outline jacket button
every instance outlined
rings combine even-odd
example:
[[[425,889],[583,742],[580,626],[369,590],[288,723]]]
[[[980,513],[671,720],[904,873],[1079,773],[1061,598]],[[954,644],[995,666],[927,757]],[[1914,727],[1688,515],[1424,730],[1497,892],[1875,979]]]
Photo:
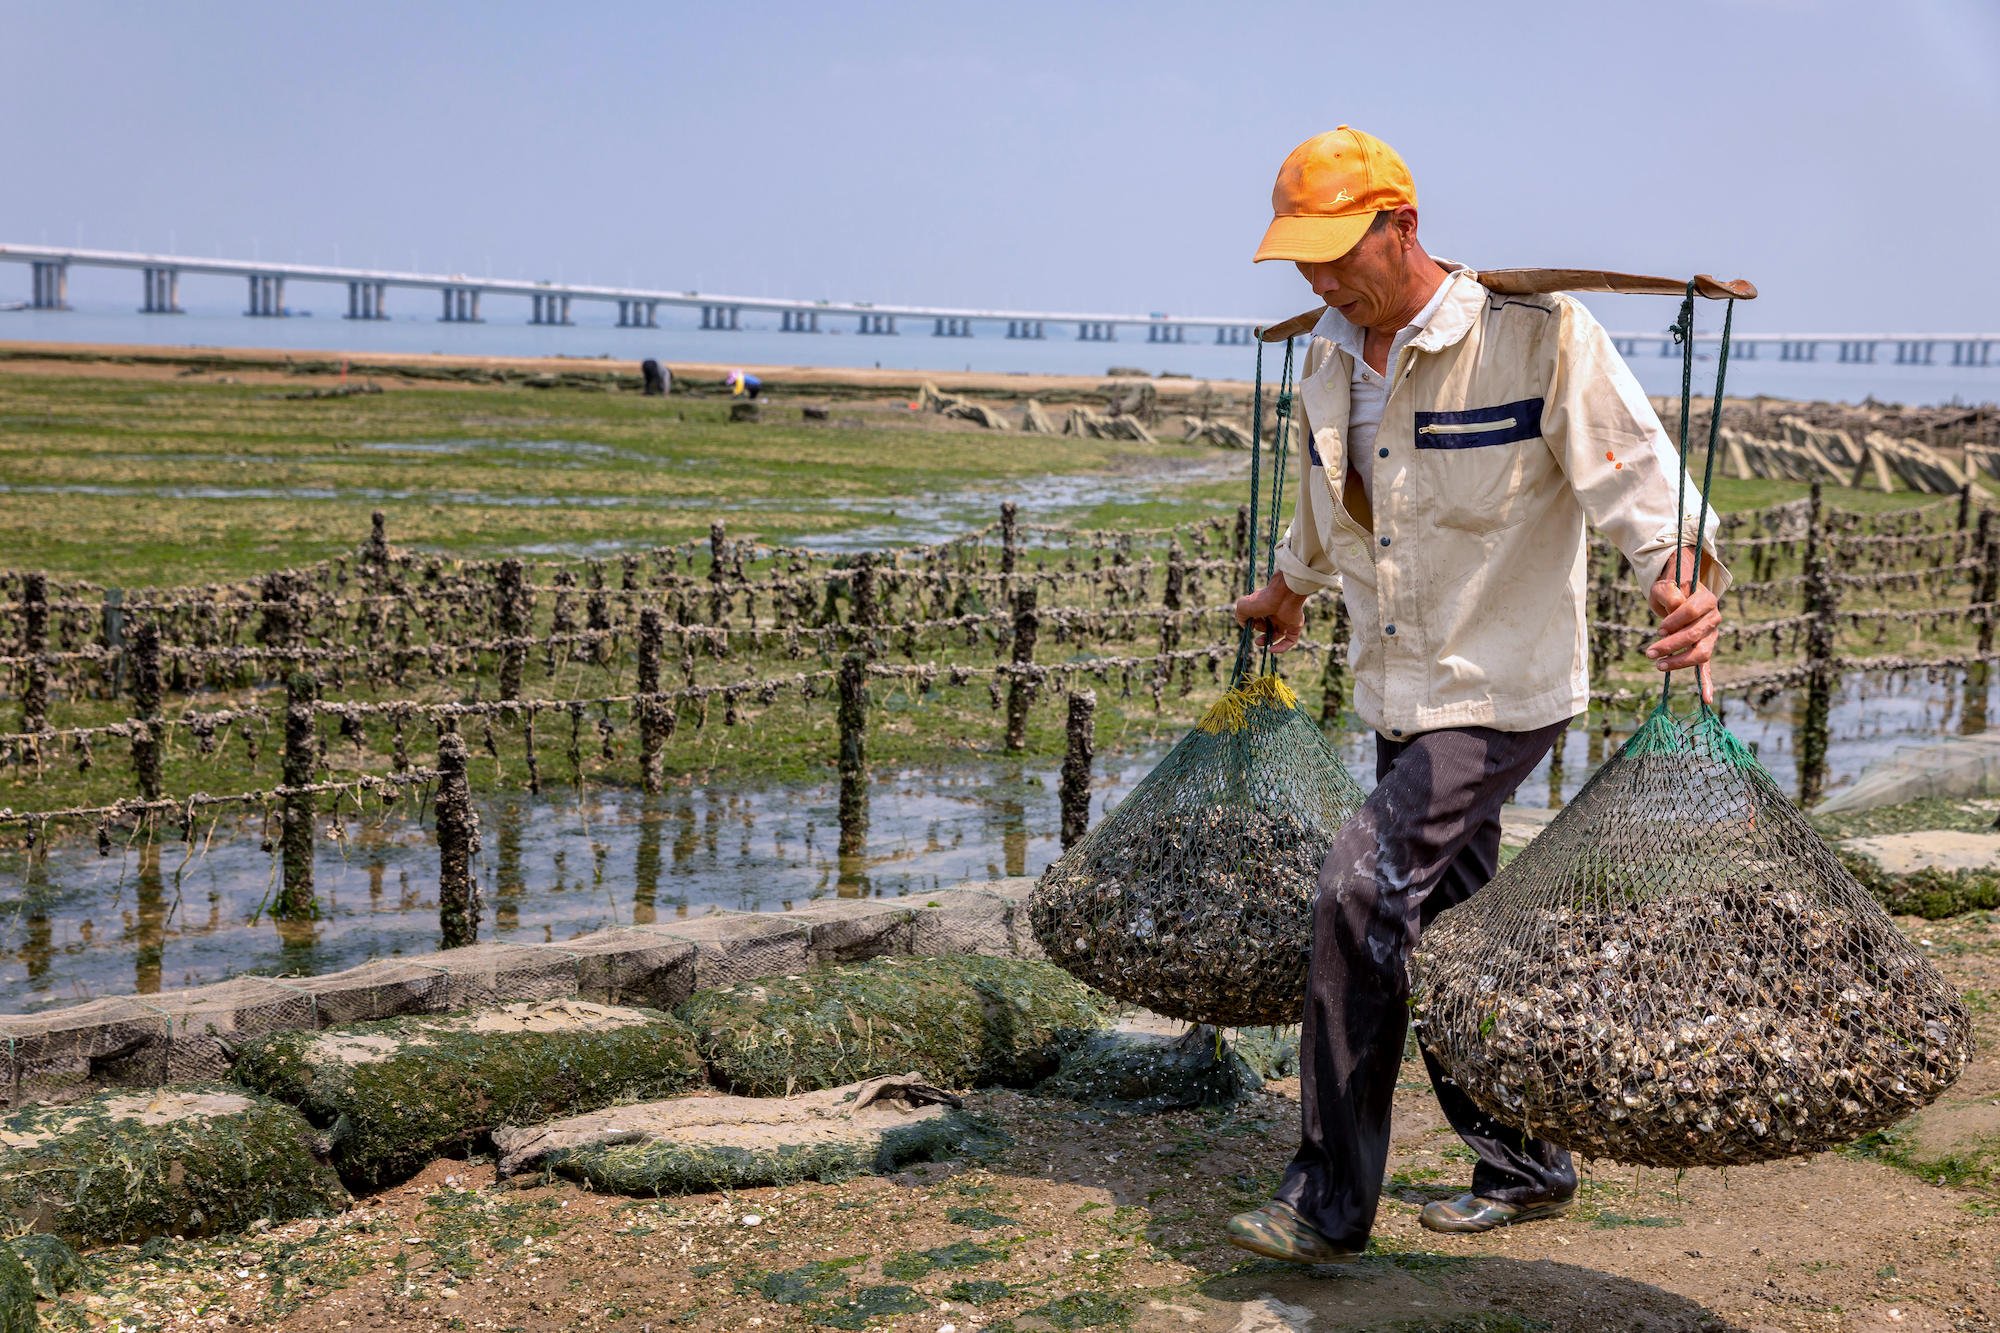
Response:
[[[1380,537],[1380,545],[1387,548],[1391,543],[1391,539],[1387,536]]]
[[[1403,734],[1401,729],[1393,728],[1392,727],[1391,732],[1392,737],[1399,737]]]
[[[1389,450],[1385,447],[1378,449],[1378,457],[1385,458],[1389,457]]]
[[[1396,628],[1394,624],[1387,624],[1384,631],[1387,636],[1394,636],[1396,632]]]

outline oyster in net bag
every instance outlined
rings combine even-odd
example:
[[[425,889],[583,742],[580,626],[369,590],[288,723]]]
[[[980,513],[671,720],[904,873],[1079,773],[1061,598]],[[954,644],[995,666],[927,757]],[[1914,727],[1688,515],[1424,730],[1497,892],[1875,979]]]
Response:
[[[1270,674],[1230,690],[1127,797],[1043,874],[1030,901],[1032,928],[1050,959],[1098,990],[1170,1017],[1222,1026],[1291,1024],[1301,1019],[1319,866],[1334,835],[1365,797],[1285,683]]]
[[[1970,1017],[1955,991],[1844,868],[1748,750],[1706,708],[1682,722],[1661,706],[1532,844],[1484,888],[1428,927],[1411,962],[1418,1036],[1474,1101],[1494,1115],[1583,1155],[1643,1166],[1719,1166],[1811,1153],[1849,1142],[1932,1101],[1954,1081],[1971,1054]]]

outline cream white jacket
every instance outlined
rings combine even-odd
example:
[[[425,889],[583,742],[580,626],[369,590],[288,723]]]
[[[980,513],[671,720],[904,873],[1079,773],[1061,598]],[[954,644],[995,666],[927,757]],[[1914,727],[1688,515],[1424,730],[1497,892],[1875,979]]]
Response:
[[[1699,493],[1690,478],[1683,512],[1676,513],[1677,454],[1647,398],[1597,321],[1572,297],[1489,294],[1468,270],[1453,268],[1439,309],[1389,368],[1385,413],[1371,455],[1368,495],[1348,477],[1346,439],[1354,329],[1330,309],[1313,331],[1296,397],[1302,409],[1294,519],[1277,554],[1277,567],[1295,594],[1338,587],[1350,611],[1355,710],[1374,729],[1395,739],[1444,727],[1478,725],[1513,731],[1534,729],[1585,711],[1589,692],[1586,519],[1621,548],[1642,588],[1651,588],[1677,544],[1693,545]],[[1719,595],[1731,578],[1718,558],[1703,571],[1704,582]],[[1702,546],[1714,555],[1712,511]]]

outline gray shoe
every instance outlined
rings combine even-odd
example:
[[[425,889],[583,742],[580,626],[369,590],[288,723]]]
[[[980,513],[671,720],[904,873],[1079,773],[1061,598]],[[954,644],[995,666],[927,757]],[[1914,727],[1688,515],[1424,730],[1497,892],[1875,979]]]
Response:
[[[1466,1193],[1454,1199],[1431,1202],[1420,1211],[1420,1223],[1424,1228],[1437,1232],[1460,1234],[1475,1234],[1518,1223],[1561,1216],[1573,1207],[1574,1197],[1534,1204],[1515,1205]]]
[[[1230,1243],[1265,1257],[1300,1264],[1348,1263],[1358,1257],[1358,1252],[1338,1246],[1313,1227],[1291,1205],[1275,1200],[1260,1208],[1231,1218],[1226,1229]]]

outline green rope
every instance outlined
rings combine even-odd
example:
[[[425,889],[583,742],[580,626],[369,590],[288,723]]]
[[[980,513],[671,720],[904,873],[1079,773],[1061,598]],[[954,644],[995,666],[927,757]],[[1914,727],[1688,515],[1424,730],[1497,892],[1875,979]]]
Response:
[[[1670,331],[1682,351],[1682,382],[1678,436],[1679,473],[1677,482],[1674,578],[1677,587],[1682,581],[1684,543],[1680,540],[1679,525],[1685,510],[1685,494],[1689,473],[1687,466],[1692,397],[1696,284],[1692,279],[1687,283],[1682,306]],[[1724,397],[1727,365],[1732,334],[1734,298],[1725,301],[1725,316],[1719,342],[1718,363],[1703,476],[1700,487],[1695,546],[1696,576],[1698,580],[1700,555],[1705,532]],[[1669,697],[1673,672],[1668,671],[1663,680],[1660,707],[1665,707]],[[1709,709],[1705,701],[1700,708]]]
[[[1252,419],[1252,462],[1249,507],[1245,527],[1245,595],[1256,592],[1256,533],[1259,498],[1260,460],[1262,446],[1263,384],[1262,374],[1263,342],[1259,336],[1256,340]],[[1231,689],[1241,686],[1247,678],[1252,656],[1254,627],[1248,621],[1240,628],[1238,648],[1231,675]]]
[[[1265,583],[1275,575],[1275,557],[1283,514],[1283,499],[1288,467],[1289,431],[1292,416],[1294,373],[1294,340],[1287,339],[1280,386],[1276,401],[1276,436],[1273,449],[1273,480],[1267,527]],[[1275,660],[1269,642],[1268,630],[1259,675],[1275,675]]]

